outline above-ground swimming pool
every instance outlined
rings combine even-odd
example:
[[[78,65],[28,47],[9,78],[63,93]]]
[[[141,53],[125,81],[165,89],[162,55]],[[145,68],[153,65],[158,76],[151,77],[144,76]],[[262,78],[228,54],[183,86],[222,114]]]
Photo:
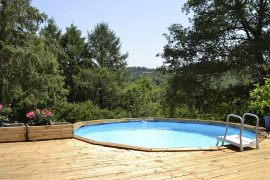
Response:
[[[136,122],[125,122],[102,124],[89,125],[83,126],[75,130],[74,134],[82,137],[96,141],[114,143],[134,146],[150,148],[173,148],[179,147],[184,148],[205,147],[209,147],[216,146],[217,140],[216,141],[217,136],[224,136],[226,128],[225,126],[213,125],[198,123],[163,122],[138,121]],[[255,133],[250,131],[244,130],[243,132],[243,136],[252,139],[256,137]],[[241,129],[230,127],[229,126],[228,135],[239,134]]]

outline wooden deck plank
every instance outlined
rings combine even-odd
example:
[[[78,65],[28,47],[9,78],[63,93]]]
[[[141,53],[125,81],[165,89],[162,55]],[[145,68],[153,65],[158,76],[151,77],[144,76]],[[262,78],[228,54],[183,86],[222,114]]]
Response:
[[[0,178],[5,179],[99,179],[162,179],[256,179],[266,179],[270,177],[270,171],[268,170],[270,166],[270,139],[269,137],[260,143],[260,149],[250,148],[244,149],[244,152],[239,152],[239,148],[234,148],[215,151],[179,152],[147,152],[119,149],[89,144],[75,139],[68,139],[44,141],[7,143],[0,143]]]

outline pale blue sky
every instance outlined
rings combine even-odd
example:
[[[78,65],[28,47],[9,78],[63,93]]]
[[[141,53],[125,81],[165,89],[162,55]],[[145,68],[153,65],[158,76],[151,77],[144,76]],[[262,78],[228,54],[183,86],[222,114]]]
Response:
[[[57,24],[62,30],[62,32],[73,23],[81,30],[84,37],[86,37],[88,31],[94,30],[95,25],[102,22],[108,23],[111,30],[113,30],[120,39],[122,46],[121,53],[129,52],[129,56],[127,60],[128,66],[144,66],[150,68],[155,68],[162,65],[163,59],[156,57],[156,53],[162,53],[164,45],[167,43],[162,34],[168,33],[168,27],[174,23],[179,23],[185,26],[189,26],[188,17],[181,9],[186,0],[32,0],[32,5],[49,16],[54,18]]]

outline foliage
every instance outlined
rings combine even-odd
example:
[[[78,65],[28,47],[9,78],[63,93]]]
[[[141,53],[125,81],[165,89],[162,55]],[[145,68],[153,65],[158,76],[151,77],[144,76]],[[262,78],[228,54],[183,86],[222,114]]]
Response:
[[[137,80],[142,79],[148,77],[152,78],[153,82],[157,85],[162,85],[160,84],[166,83],[169,77],[169,75],[165,75],[160,72],[156,69],[154,69],[143,67],[127,67],[126,70],[128,75],[127,80],[128,83],[133,82]]]
[[[35,8],[30,5],[31,0],[1,0],[0,3],[0,50],[4,47],[2,46],[9,44],[21,46],[24,45],[25,41],[28,41],[29,36],[32,36],[32,34],[36,33],[39,27],[39,24],[43,23],[47,17],[44,13],[40,13],[38,9]],[[1,62],[3,62],[3,56],[1,56]]]
[[[165,59],[165,61],[161,70],[165,73],[171,74],[173,77],[169,79],[169,86],[168,91],[165,96],[172,117],[176,108],[187,105],[190,108],[195,108],[205,114],[217,114],[219,115],[231,113],[242,114],[248,107],[249,91],[253,89],[252,84],[262,81],[269,69],[269,64],[267,60],[270,53],[270,33],[269,29],[270,19],[269,13],[270,11],[269,0],[255,1],[216,1],[212,0],[206,1],[188,0],[183,9],[188,13],[193,10],[194,17],[190,19],[191,27],[184,28],[181,24],[174,24],[169,27],[169,34],[164,34],[168,42],[164,49],[164,53],[159,55]],[[230,80],[225,80],[223,84],[218,84],[227,76]],[[228,83],[232,78],[234,83]]]
[[[126,58],[128,57],[128,53],[122,54],[121,53],[121,47],[120,38],[116,36],[116,34],[110,29],[109,28],[108,24],[104,23],[101,23],[96,25],[95,29],[89,33],[88,31],[88,50],[90,54],[91,57],[98,67],[106,67],[113,71],[122,70],[126,65]]]
[[[13,112],[11,108],[11,104],[10,103],[8,107],[3,107],[0,103],[0,127],[2,123],[9,122],[10,120],[8,116],[9,116],[9,114]]]
[[[53,19],[48,19],[46,15],[30,5],[31,0],[0,0],[0,102],[7,104],[12,102],[13,108],[12,118],[24,120],[26,112],[31,112],[26,116],[31,117],[30,121],[39,124],[47,124],[46,113],[42,115],[42,111],[30,111],[37,107],[48,107],[54,110],[54,120],[60,121],[64,120],[73,123],[78,121],[109,118],[136,117],[144,117],[149,116],[212,119],[219,120],[224,119],[227,113],[243,114],[248,108],[249,93],[255,83],[262,82],[269,69],[269,65],[266,59],[269,57],[270,38],[269,29],[269,0],[253,1],[206,1],[188,0],[184,8],[188,13],[191,9],[195,15],[191,18],[192,27],[185,28],[178,24],[173,24],[169,29],[169,34],[165,35],[168,41],[161,56],[165,59],[164,65],[158,70],[141,67],[126,68],[127,53],[122,54],[120,39],[109,27],[107,23],[100,23],[95,26],[93,31],[89,32],[87,38],[82,37],[81,31],[73,24],[62,34],[61,30]],[[252,102],[257,103],[256,89],[262,87],[257,84]],[[44,23],[43,27],[39,26]]]
[[[120,40],[113,31],[109,29],[108,24],[104,23],[98,24],[92,32],[88,34],[88,43],[81,35],[81,31],[73,24],[66,28],[66,32],[63,34],[53,19],[47,19],[47,16],[31,6],[29,0],[8,1],[2,0],[0,11],[0,85],[0,98],[1,102],[6,103],[12,102],[14,105],[14,120],[19,119],[25,121],[25,112],[30,112],[27,116],[31,118],[29,122],[37,124],[47,124],[45,116],[41,111],[30,111],[36,107],[49,107],[56,110],[55,117],[58,121],[62,119],[71,122],[75,122],[78,120],[88,120],[100,118],[115,118],[129,116],[135,117],[140,116],[147,116],[159,114],[159,104],[158,100],[159,92],[159,88],[150,80],[139,82],[134,82],[134,84],[125,84],[125,79],[126,73],[124,70],[128,53],[121,54],[121,45]],[[46,22],[39,32],[40,24]],[[70,103],[65,101],[67,96]]]
[[[88,99],[92,101],[95,105],[97,105],[102,109],[103,109],[107,108],[111,110],[117,108],[120,104],[121,93],[122,85],[121,81],[119,78],[119,74],[120,73],[111,71],[109,68],[105,67],[101,67],[99,68],[85,69],[81,69],[78,74],[77,76],[73,76],[74,81],[75,99],[80,102],[83,102],[88,100]]]
[[[55,107],[55,117],[57,121],[61,120],[62,121],[66,121],[72,123],[74,123],[80,121],[88,121],[98,119],[107,119],[118,118],[122,118],[126,116],[124,111],[119,108],[112,110],[105,109],[101,109],[96,105],[95,105],[89,100],[85,101],[87,102],[74,103],[70,103],[66,102],[62,103]]]
[[[30,119],[28,122],[28,123],[36,125],[52,125],[53,123],[53,117],[52,112],[47,109],[45,109],[42,111],[38,109],[34,110],[36,111],[30,111],[30,112],[26,114],[26,117]]]
[[[146,72],[150,73],[155,71],[157,69],[152,68],[142,67],[128,67],[125,69],[131,73],[131,74],[141,72],[143,73]]]
[[[203,1],[189,0],[185,5],[183,9],[188,13],[192,10],[194,15],[190,22],[192,23],[192,27],[185,28],[178,24],[174,24],[169,28],[170,34],[165,36],[169,42],[164,48],[164,52],[162,55],[166,60],[164,64],[165,71],[174,72],[181,67],[188,67],[195,70],[190,72],[196,73],[205,74],[205,78],[209,78],[214,75],[218,75],[222,72],[226,72],[233,69],[238,74],[242,73],[252,75],[255,81],[260,81],[267,70],[270,42],[270,33],[269,28],[270,18],[269,13],[270,11],[269,0],[255,1],[213,1],[215,0]]]
[[[81,37],[81,31],[77,29],[77,27],[73,24],[71,24],[71,26],[66,28],[66,33],[61,36],[60,40],[59,40],[64,52],[64,55],[58,58],[58,62],[59,62],[61,66],[60,67],[63,71],[65,78],[65,87],[70,90],[69,91],[68,101],[73,101],[74,99],[74,93],[75,93],[73,88],[74,86],[73,75],[77,75],[77,74],[81,68],[88,68],[92,67],[92,62],[89,58],[89,56],[86,47],[88,46],[85,42],[85,38]]]
[[[65,56],[64,53],[64,51],[62,47],[59,42],[61,37],[61,30],[57,25],[54,19],[53,18],[46,20],[46,23],[41,29],[39,33],[41,37],[43,37],[45,44],[50,52],[54,54],[57,58],[58,59]]]
[[[50,39],[58,41],[60,39],[61,35],[61,29],[59,29],[59,28],[56,24],[55,20],[52,18],[47,21],[48,22],[47,25],[42,28],[40,32],[41,36],[47,39]]]
[[[153,85],[152,79],[150,78],[143,78],[145,79],[138,80],[128,86],[124,89],[124,94],[123,101],[124,109],[126,110],[129,117],[143,117],[156,116],[160,116],[160,111],[159,96],[160,90],[158,86],[157,85]]]
[[[18,47],[10,45],[3,48],[1,52],[4,57],[6,57],[6,61],[3,65],[0,77],[1,87],[0,91],[2,96],[1,97],[3,102],[14,102],[21,107],[27,110],[33,109],[36,106],[50,106],[54,104],[58,101],[64,100],[67,92],[63,87],[63,77],[60,76],[58,67],[58,63],[55,58],[53,54],[47,51],[45,46],[43,40],[37,38],[33,38],[26,46],[22,47]]]
[[[265,81],[264,85],[256,84],[255,83],[256,88],[251,91],[250,94],[250,109],[254,111],[256,114],[261,115],[269,116],[270,110],[270,78],[266,78]]]
[[[50,47],[46,44],[44,39],[37,36],[38,25],[46,19],[46,15],[40,14],[38,10],[30,6],[30,1],[28,0],[9,1],[3,0],[1,1],[0,16],[0,73],[0,101],[6,104],[10,102],[14,103],[17,113],[21,114],[21,115],[37,106],[44,107],[54,105],[56,102],[65,100],[65,98],[67,91],[63,87],[64,84],[63,79],[60,75],[59,66],[54,53],[50,52]]]

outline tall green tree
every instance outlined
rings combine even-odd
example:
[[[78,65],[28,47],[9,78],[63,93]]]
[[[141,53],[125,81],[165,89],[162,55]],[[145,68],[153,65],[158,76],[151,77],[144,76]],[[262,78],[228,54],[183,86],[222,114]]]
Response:
[[[49,51],[50,47],[47,46],[43,38],[41,38],[36,34],[39,28],[39,24],[43,22],[46,18],[45,14],[41,13],[36,9],[30,5],[32,1],[28,0],[1,0],[0,3],[0,101],[4,104],[13,103],[18,112],[21,112],[21,120],[25,116],[25,112],[34,108],[41,107],[50,107],[65,99],[66,93],[67,92],[63,87],[63,77],[60,76],[57,59],[53,53]]]
[[[193,10],[195,16],[191,19],[192,27],[185,28],[179,24],[174,24],[169,28],[170,34],[165,35],[169,43],[164,48],[164,52],[162,56],[165,60],[163,68],[169,72],[179,72],[178,69],[182,67],[189,69],[193,69],[195,74],[205,75],[208,79],[221,73],[229,71],[251,76],[256,81],[261,81],[263,77],[267,74],[268,66],[267,58],[269,57],[270,45],[270,0],[260,0],[256,1],[248,0],[223,1],[209,0],[204,0],[200,1],[194,0],[188,0],[183,9],[188,13]],[[196,76],[197,80],[201,76]]]
[[[75,93],[73,88],[74,86],[73,76],[78,74],[80,68],[89,68],[93,66],[91,59],[89,59],[89,54],[87,50],[87,45],[83,36],[82,38],[81,31],[73,24],[71,24],[71,26],[66,28],[66,33],[62,35],[60,39],[60,43],[63,49],[64,55],[58,59],[59,63],[61,64],[61,68],[63,71],[65,78],[65,83],[66,87],[70,90],[70,93],[68,97],[69,101],[71,101],[75,100],[74,97],[74,93]]]
[[[62,30],[58,27],[54,19],[52,18],[50,19],[48,19],[47,24],[42,28],[40,32],[41,36],[45,37],[46,39],[50,39],[58,41],[60,39]]]
[[[267,60],[270,54],[270,0],[259,0],[255,1],[249,0],[231,0],[227,1],[205,0],[188,0],[182,10],[188,13],[193,12],[193,17],[190,19],[191,27],[184,27],[180,24],[174,24],[169,27],[169,34],[164,35],[168,41],[161,56],[165,59],[162,70],[167,73],[173,74],[173,78],[170,81],[171,92],[179,95],[179,99],[174,98],[178,103],[181,102],[191,103],[198,108],[202,108],[203,112],[207,111],[214,112],[219,109],[224,109],[224,106],[217,109],[211,107],[223,104],[227,107],[231,107],[230,111],[237,107],[243,109],[245,105],[244,100],[248,98],[248,93],[252,87],[253,83],[262,81],[269,71],[269,64]],[[224,77],[228,77],[232,79],[237,79],[237,83],[223,83],[223,85],[217,85]],[[242,100],[235,100],[239,98]]]
[[[52,18],[47,20],[45,25],[41,28],[40,32],[40,36],[44,38],[45,42],[47,47],[51,49],[48,50],[53,53],[58,58],[56,59],[61,59],[61,57],[64,57],[64,52],[62,47],[60,44],[60,39],[62,30],[58,27],[54,19]]]
[[[11,102],[15,102],[26,110],[30,110],[39,107],[50,107],[61,101],[64,101],[67,94],[67,90],[63,89],[64,82],[64,78],[60,74],[59,69],[59,65],[56,58],[53,53],[47,50],[44,40],[38,37],[32,37],[32,39],[26,44],[22,47],[18,47],[8,46],[3,48],[0,55],[4,55],[8,60],[8,62],[4,64],[4,68],[1,72],[1,100],[6,103]]]
[[[31,6],[31,0],[0,0],[0,49],[2,49],[5,44],[21,45],[25,44],[23,43],[28,40],[29,36],[30,36],[38,30],[39,26],[39,24],[43,23],[47,17],[44,13],[40,13],[39,10]]]
[[[109,27],[107,23],[101,23],[96,25],[95,29],[89,33],[88,31],[88,50],[92,59],[93,59],[97,66],[102,67],[106,67],[110,69],[115,71],[123,69],[126,65],[126,60],[128,56],[128,53],[122,54],[121,51],[121,47],[120,38],[116,36],[115,32],[112,31]]]

